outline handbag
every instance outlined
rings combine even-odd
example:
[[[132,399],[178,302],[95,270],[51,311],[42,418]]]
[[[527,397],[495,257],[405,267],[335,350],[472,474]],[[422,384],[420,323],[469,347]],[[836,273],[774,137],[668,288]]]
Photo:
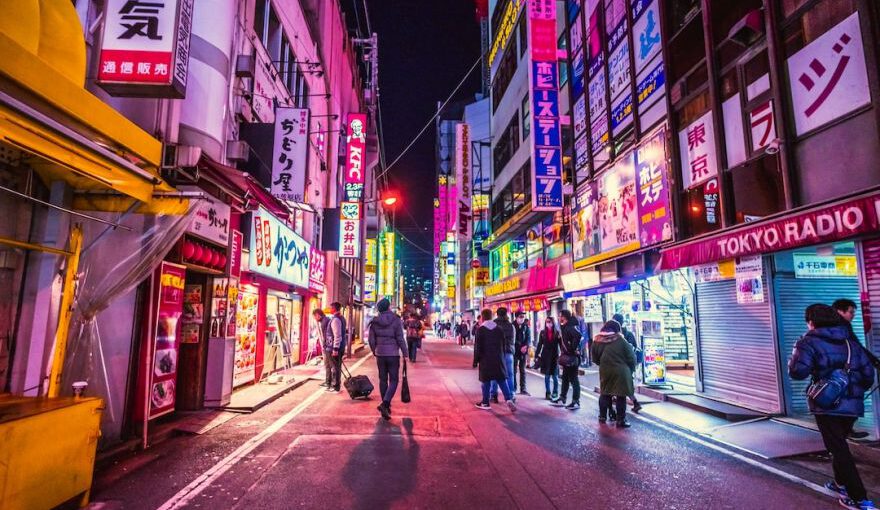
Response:
[[[837,408],[847,391],[850,380],[850,374],[851,352],[850,341],[846,339],[847,353],[847,360],[844,369],[835,369],[826,377],[821,379],[815,378],[808,387],[806,393],[809,400],[817,407],[824,410],[832,410]]]
[[[407,364],[405,358],[404,360],[403,371],[401,393],[401,401],[404,403],[409,403],[411,400],[410,388],[409,388],[407,372]]]
[[[559,355],[558,360],[558,365],[565,367],[570,367],[575,366],[579,364],[578,356],[564,353]]]

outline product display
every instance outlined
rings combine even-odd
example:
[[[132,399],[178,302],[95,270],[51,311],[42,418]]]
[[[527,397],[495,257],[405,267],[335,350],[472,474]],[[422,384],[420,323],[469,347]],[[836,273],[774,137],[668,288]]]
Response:
[[[238,297],[238,309],[236,315],[236,339],[235,358],[233,378],[233,386],[238,386],[254,381],[255,375],[256,356],[257,326],[258,294],[240,290]]]

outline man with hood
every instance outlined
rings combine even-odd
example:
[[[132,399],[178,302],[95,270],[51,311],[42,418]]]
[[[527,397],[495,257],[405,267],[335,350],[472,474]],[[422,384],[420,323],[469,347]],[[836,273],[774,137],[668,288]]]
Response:
[[[833,307],[822,304],[813,304],[806,308],[805,317],[809,330],[796,344],[788,364],[789,376],[795,380],[803,380],[811,377],[814,382],[829,382],[825,391],[834,391],[830,381],[845,380],[846,384],[835,403],[825,406],[808,397],[809,410],[814,416],[825,446],[831,454],[834,480],[826,483],[824,487],[840,495],[840,505],[855,510],[867,510],[876,508],[869,498],[846,440],[857,418],[864,415],[864,396],[874,379],[875,371],[863,349],[850,338],[850,330]]]
[[[624,319],[622,314],[617,313],[612,316],[612,320],[616,321],[621,327],[621,334],[627,342],[632,346],[636,356],[636,367],[643,362],[643,352],[639,347],[636,339],[634,333],[627,328],[624,324]],[[634,393],[630,397],[633,403],[633,412],[637,413],[641,410],[642,406],[638,401]]]
[[[529,350],[531,345],[530,328],[526,321],[524,312],[517,312],[515,316],[514,330],[515,334],[514,357],[513,372],[511,376],[514,381],[514,389],[518,386],[520,394],[528,396],[529,394],[526,389],[526,368],[528,360]],[[516,381],[517,374],[519,378],[518,385]]]
[[[556,407],[563,406],[567,409],[573,411],[580,408],[579,400],[581,391],[579,377],[580,355],[578,351],[581,338],[581,332],[577,326],[577,322],[570,310],[562,310],[559,315],[559,321],[561,329],[560,356],[558,362],[561,366],[562,376],[561,391],[558,398],[550,403]],[[572,390],[572,402],[566,406],[567,393],[570,386]]]
[[[504,360],[507,378],[506,382],[511,393],[515,394],[514,377],[515,328],[508,318],[508,309],[500,306],[497,310],[497,317],[494,322],[501,332],[503,336],[503,346]],[[498,403],[498,388],[497,384],[494,380],[491,384],[491,398],[494,403]]]
[[[474,344],[474,355],[473,368],[479,368],[479,379],[482,385],[482,401],[475,403],[478,409],[487,410],[492,409],[489,402],[490,396],[490,384],[497,388],[499,384],[511,413],[516,411],[516,406],[511,389],[507,383],[508,374],[506,367],[504,348],[505,339],[500,327],[492,319],[492,312],[488,308],[481,311],[482,324],[477,331]]]
[[[604,324],[599,334],[594,337],[591,349],[593,360],[599,367],[600,382],[599,419],[600,423],[606,423],[612,404],[612,400],[616,398],[616,425],[620,428],[627,428],[631,425],[625,418],[626,406],[626,399],[634,395],[633,373],[636,366],[636,357],[635,352],[631,344],[627,342],[621,333],[621,324],[615,320],[610,320]]]
[[[372,319],[368,326],[368,342],[371,350],[376,359],[379,376],[380,393],[382,400],[377,409],[385,420],[390,420],[391,414],[391,404],[399,383],[400,359],[399,352],[405,357],[409,354],[404,336],[402,321],[396,314],[390,311],[390,302],[386,297],[376,303],[379,315]]]

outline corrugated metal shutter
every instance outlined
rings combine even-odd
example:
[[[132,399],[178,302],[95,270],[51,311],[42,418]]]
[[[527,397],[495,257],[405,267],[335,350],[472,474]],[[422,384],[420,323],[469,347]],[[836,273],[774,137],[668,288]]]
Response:
[[[699,353],[699,364],[702,376],[703,390],[707,396],[768,413],[781,413],[778,377],[778,369],[769,293],[765,280],[765,303],[739,304],[736,298],[736,280],[728,280],[696,284],[696,299],[698,315]]]
[[[865,278],[865,289],[868,300],[868,312],[870,319],[870,344],[875,354],[880,354],[880,239],[873,239],[862,242],[862,261]],[[870,418],[866,409],[865,422],[869,417],[872,429],[877,425],[872,407]],[[877,397],[876,393],[866,401],[866,405],[872,404]]]
[[[860,296],[858,278],[810,279],[797,279],[792,273],[775,274],[774,281],[778,332],[780,341],[780,350],[783,360],[783,367],[786,367],[796,342],[805,333],[807,328],[804,319],[804,312],[807,306],[817,302],[829,304],[840,298],[849,298],[858,303]],[[805,392],[810,380],[794,381],[789,378],[786,370],[784,375],[785,387],[791,403],[790,414],[809,414]],[[864,331],[861,314],[857,314],[852,326],[857,333]]]

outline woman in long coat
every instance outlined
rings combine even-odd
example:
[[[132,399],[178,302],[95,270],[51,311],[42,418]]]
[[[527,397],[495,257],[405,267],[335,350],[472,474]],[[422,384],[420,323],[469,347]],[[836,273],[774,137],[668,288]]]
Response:
[[[548,317],[545,322],[545,327],[540,332],[535,354],[536,362],[545,378],[545,400],[554,400],[558,398],[559,387],[558,370],[558,359],[560,348],[561,334],[552,317]],[[551,394],[551,380],[552,378],[553,388]]]
[[[474,344],[474,355],[473,368],[479,367],[479,379],[482,384],[482,400],[475,404],[477,408],[485,410],[490,409],[489,399],[491,382],[495,381],[501,389],[507,404],[512,412],[516,412],[516,407],[510,387],[507,383],[507,373],[504,360],[503,345],[505,341],[502,331],[492,319],[492,310],[486,309],[481,312],[483,322],[477,331]]]
[[[616,397],[616,418],[618,427],[625,428],[631,425],[625,420],[626,404],[626,398],[634,394],[633,374],[636,366],[636,357],[632,346],[626,341],[621,333],[621,325],[617,322],[612,320],[605,323],[601,331],[594,339],[591,351],[594,362],[599,365],[599,373],[600,377],[599,422],[605,423],[612,404],[612,397]]]

